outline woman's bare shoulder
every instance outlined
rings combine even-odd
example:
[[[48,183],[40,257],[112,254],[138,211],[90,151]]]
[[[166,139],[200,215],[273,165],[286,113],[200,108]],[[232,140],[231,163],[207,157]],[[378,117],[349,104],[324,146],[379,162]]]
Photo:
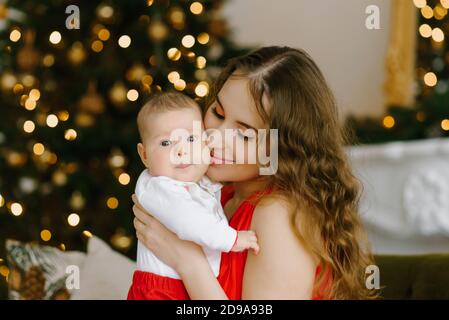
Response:
[[[287,199],[281,197],[267,196],[259,201],[254,211],[251,227],[256,233],[260,248],[258,256],[249,252],[245,268],[244,295],[247,298],[291,299],[298,299],[310,297],[314,274],[315,263],[312,257],[296,236],[291,223],[290,204]]]
[[[269,194],[260,199],[257,204],[254,210],[253,218],[252,222],[258,224],[262,223],[266,223],[274,219],[279,220],[287,220],[291,217],[292,213],[292,207],[290,202],[285,196],[277,194]]]

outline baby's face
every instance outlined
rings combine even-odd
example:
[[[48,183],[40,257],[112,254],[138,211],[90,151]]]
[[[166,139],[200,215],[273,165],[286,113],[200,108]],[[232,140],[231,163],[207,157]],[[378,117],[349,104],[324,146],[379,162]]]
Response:
[[[201,111],[194,107],[177,110],[173,110],[151,114],[146,121],[145,125],[147,132],[143,142],[138,144],[138,149],[140,157],[152,176],[166,176],[176,180],[190,182],[198,182],[206,172],[210,161],[210,152],[202,138],[203,130]],[[194,124],[195,120],[198,125],[198,130],[194,130]],[[184,132],[184,135],[176,135],[175,132]]]

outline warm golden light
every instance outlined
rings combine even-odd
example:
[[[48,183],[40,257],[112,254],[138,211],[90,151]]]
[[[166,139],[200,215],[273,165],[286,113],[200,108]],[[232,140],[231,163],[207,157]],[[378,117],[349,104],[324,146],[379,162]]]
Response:
[[[98,34],[98,38],[103,41],[104,41],[108,40],[110,36],[110,32],[106,29],[101,29]]]
[[[40,96],[40,91],[37,89],[32,89],[29,93],[29,98],[36,101],[39,100]]]
[[[46,54],[43,58],[42,62],[44,66],[49,67],[50,67],[54,64],[55,60],[54,56],[51,54]]]
[[[142,84],[147,85],[148,85],[148,86],[152,84],[153,80],[152,76],[150,75],[144,75],[141,80]]]
[[[76,139],[77,137],[77,132],[73,129],[67,129],[64,134],[64,138],[69,141],[72,141]]]
[[[53,44],[57,44],[61,41],[62,37],[60,33],[61,32],[55,31],[54,31],[50,34],[49,39],[49,41]]]
[[[422,37],[427,38],[431,37],[432,35],[432,28],[427,24],[422,24],[419,28],[419,32]]]
[[[441,123],[441,128],[445,131],[449,131],[449,119],[444,119]]]
[[[84,236],[91,238],[93,236],[91,232],[87,230],[84,230],[83,233]]]
[[[423,17],[427,19],[431,19],[432,18],[434,14],[433,9],[429,6],[427,5],[422,8],[421,9],[421,13]]]
[[[432,39],[437,42],[441,42],[444,41],[444,36],[445,38],[443,31],[439,28],[434,28],[432,31]]]
[[[203,82],[198,83],[198,84],[195,88],[195,94],[200,97],[202,97],[206,96],[209,90],[209,86],[207,82],[201,81]]]
[[[52,235],[50,231],[46,229],[45,229],[41,231],[40,235],[42,240],[47,242],[48,241],[51,239]]]
[[[191,35],[187,35],[183,37],[181,41],[182,45],[187,48],[191,48],[195,43],[195,38]]]
[[[25,108],[30,111],[35,109],[36,107],[36,101],[32,99],[28,98],[25,102]]]
[[[424,82],[427,86],[432,87],[436,85],[438,81],[437,77],[434,72],[429,72],[425,74],[424,78]]]
[[[10,34],[10,40],[14,42],[15,42],[19,41],[21,37],[21,33],[20,31],[16,29],[17,30],[12,30]]]
[[[5,203],[5,200],[1,194],[0,196],[0,207],[3,207]]]
[[[180,59],[181,55],[181,53],[179,49],[175,48],[171,48],[167,51],[167,55],[170,60],[176,61]]]
[[[33,152],[37,155],[42,155],[44,153],[45,149],[44,145],[41,143],[38,143],[34,144],[33,148]]]
[[[203,5],[199,2],[193,2],[190,6],[190,11],[194,14],[198,15],[199,13],[200,15],[203,10]]]
[[[198,42],[203,45],[208,43],[210,38],[209,34],[207,33],[200,33],[197,37]]]
[[[97,53],[102,51],[103,49],[103,44],[100,40],[96,40],[92,43],[91,48],[92,50]]]
[[[130,89],[127,93],[127,99],[130,101],[136,101],[138,99],[139,95],[138,91],[134,89]]]
[[[180,79],[180,74],[178,72],[174,71],[173,71],[169,73],[167,77],[168,79],[171,83],[175,83],[176,81]]]
[[[22,84],[18,83],[16,83],[13,87],[13,93],[16,94],[22,94],[24,89],[24,86]]]
[[[73,227],[77,226],[78,225],[80,221],[80,217],[79,215],[75,213],[71,213],[68,217],[67,220],[68,224]]]
[[[179,80],[175,81],[174,86],[176,90],[180,91],[184,90],[186,86],[186,82],[182,79],[177,79]]]
[[[440,0],[441,5],[446,9],[449,9],[449,0]]]
[[[27,133],[32,133],[35,129],[35,125],[33,121],[29,120],[25,121],[25,122],[23,126],[24,131]]]
[[[206,67],[206,61],[207,61],[205,57],[202,56],[198,56],[196,60],[196,64],[197,68],[202,69]]]
[[[56,127],[59,121],[57,116],[54,114],[49,114],[46,119],[46,122],[47,126],[52,128]]]
[[[57,114],[60,121],[67,121],[69,118],[69,113],[66,111],[59,111],[58,114]]]
[[[427,5],[427,1],[425,0],[413,0],[414,4],[417,8],[422,8],[426,6]]]
[[[130,180],[130,178],[129,174],[125,173],[123,173],[119,175],[118,179],[120,184],[125,185],[129,184]]]
[[[123,35],[119,38],[118,42],[119,46],[123,48],[126,48],[130,46],[131,42],[131,38],[127,35]]]
[[[11,209],[10,207],[11,213],[15,216],[19,216],[23,213],[23,209],[22,205],[16,202],[11,204]]]
[[[117,208],[119,203],[117,198],[113,197],[109,197],[107,200],[107,207],[111,209],[115,209]]]
[[[388,116],[384,117],[383,121],[383,125],[384,127],[389,129],[394,127],[395,123],[395,119],[391,116]]]

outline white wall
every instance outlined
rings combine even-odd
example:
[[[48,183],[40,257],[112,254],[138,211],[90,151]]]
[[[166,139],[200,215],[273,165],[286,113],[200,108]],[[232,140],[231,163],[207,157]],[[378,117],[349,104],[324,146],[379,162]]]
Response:
[[[380,115],[384,110],[384,101],[382,89],[384,78],[384,60],[387,48],[389,34],[390,0],[322,0],[318,1],[308,0],[229,0],[223,8],[223,15],[227,20],[233,32],[233,36],[237,43],[246,46],[285,45],[304,49],[311,55],[322,70],[335,94],[343,115],[350,113],[361,115]],[[368,30],[365,26],[366,15],[365,10],[368,5],[377,5],[380,9],[380,30]]]

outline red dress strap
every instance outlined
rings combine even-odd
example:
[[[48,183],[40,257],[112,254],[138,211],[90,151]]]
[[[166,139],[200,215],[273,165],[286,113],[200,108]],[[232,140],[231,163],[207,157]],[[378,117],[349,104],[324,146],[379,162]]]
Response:
[[[230,300],[240,300],[242,292],[243,274],[245,267],[247,256],[247,250],[240,252],[222,252],[221,258],[220,271],[217,279]],[[253,213],[256,206],[255,200],[260,196],[262,196],[271,192],[268,188],[267,190],[256,192],[251,195],[243,201],[234,213],[229,221],[229,225],[237,231],[244,231],[250,229]],[[224,208],[226,203],[234,196],[234,188],[232,184],[224,186],[221,190],[221,203]],[[318,293],[311,298],[314,299],[323,299],[324,297],[323,293],[325,285],[330,285],[331,279],[327,276],[323,286],[322,285]],[[319,265],[316,271],[316,276],[322,271]]]

